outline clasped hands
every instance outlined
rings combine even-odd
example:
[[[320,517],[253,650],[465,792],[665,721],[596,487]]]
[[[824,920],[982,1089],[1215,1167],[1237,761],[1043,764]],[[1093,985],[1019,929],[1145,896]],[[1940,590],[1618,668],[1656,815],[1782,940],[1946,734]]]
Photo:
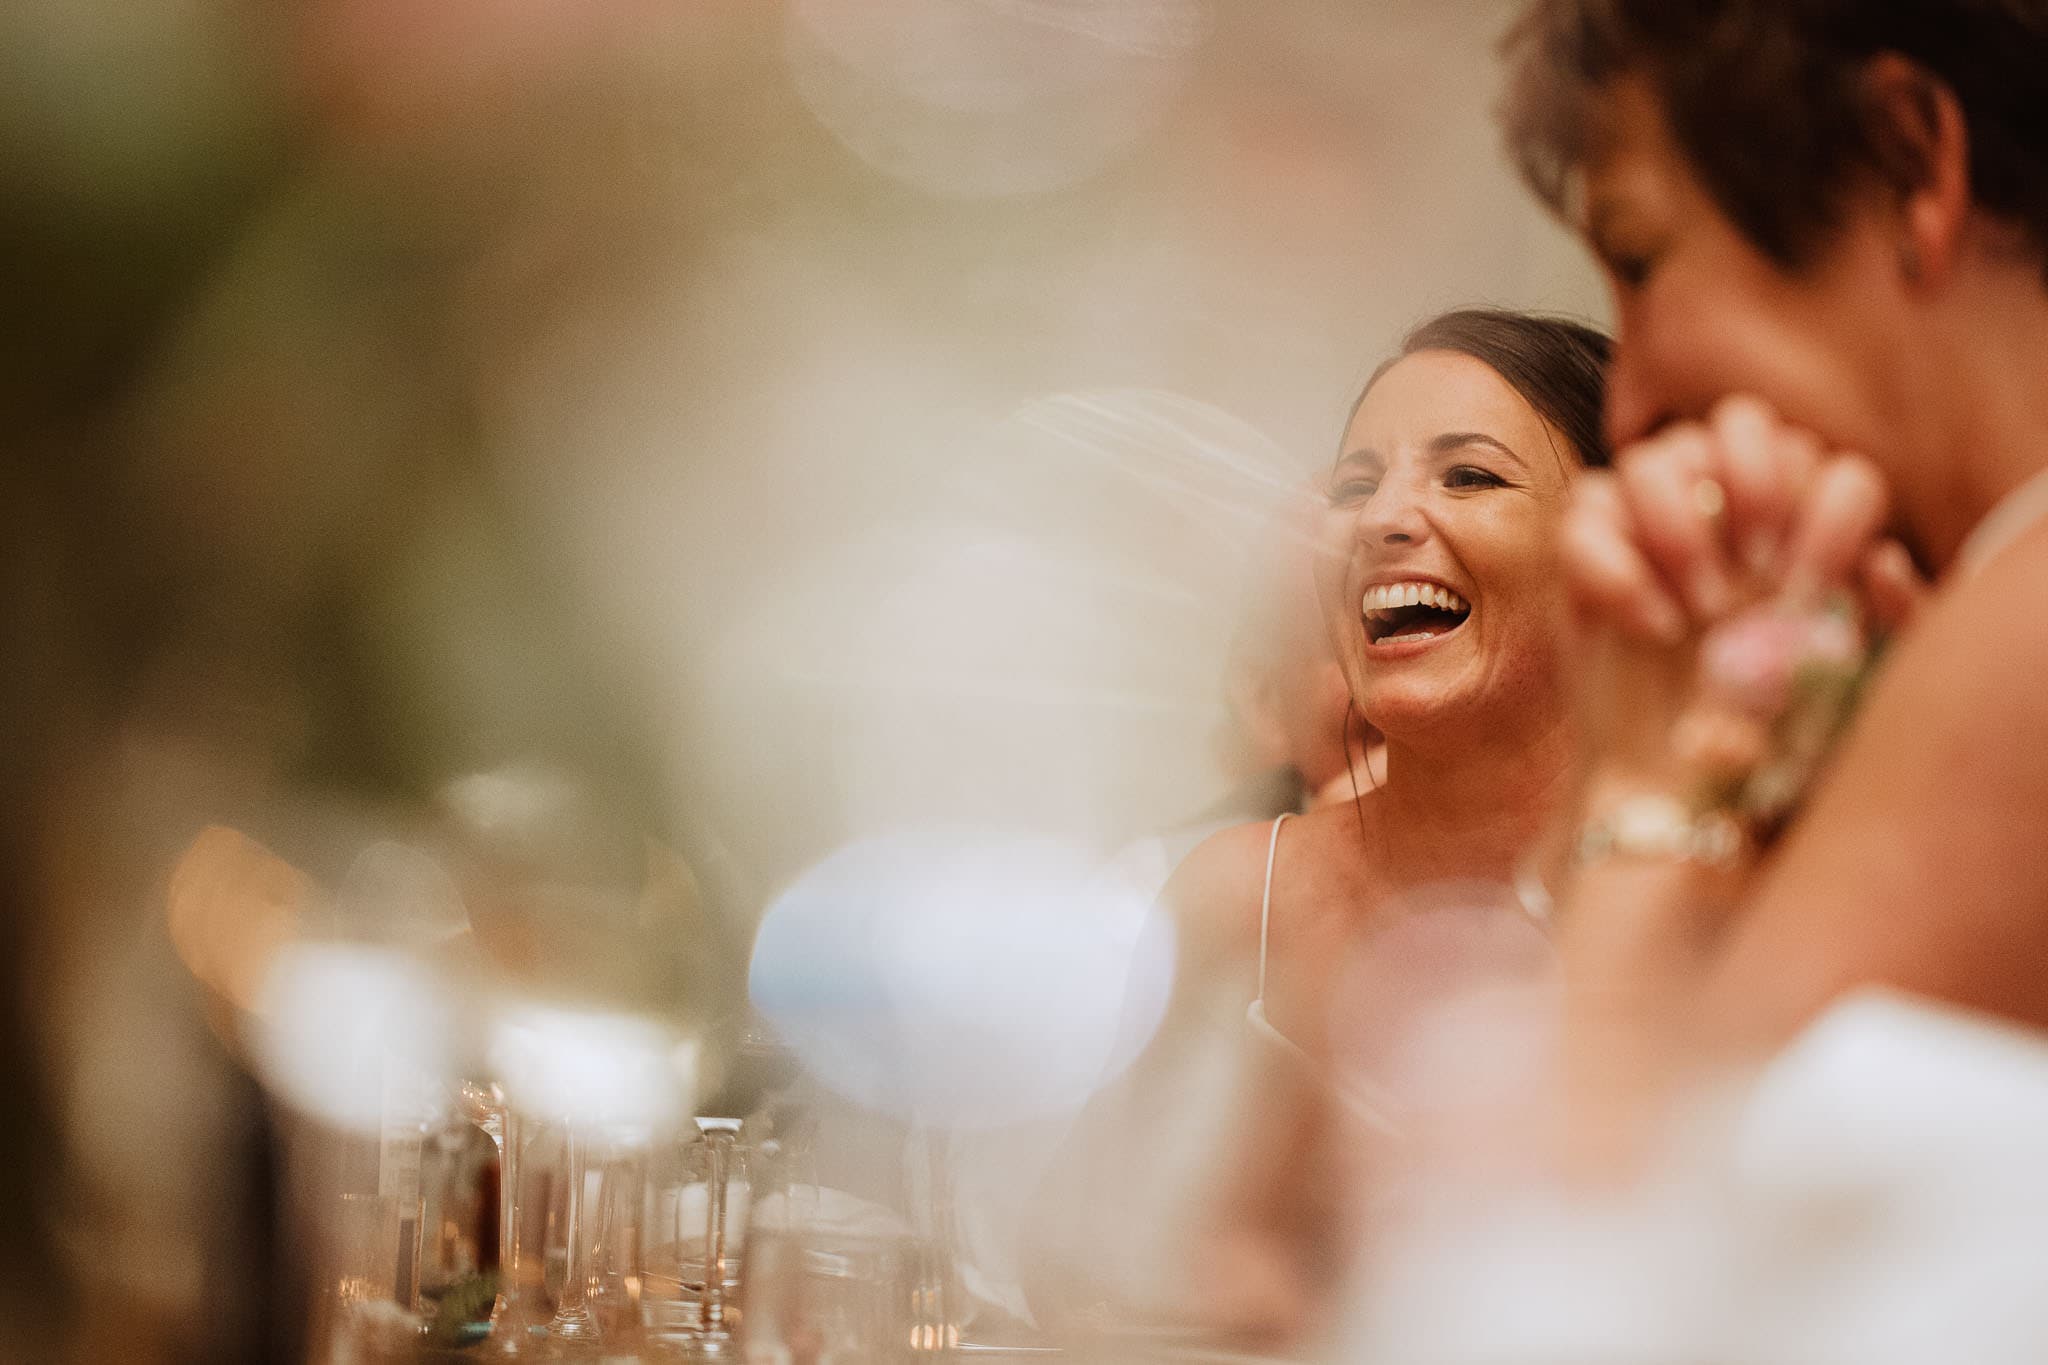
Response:
[[[1811,434],[1788,424],[1757,398],[1723,399],[1705,421],[1677,424],[1621,453],[1613,471],[1590,471],[1579,479],[1562,531],[1561,556],[1588,663],[1582,696],[1587,723],[1586,798],[1591,813],[1615,793],[1654,792],[1701,812],[1740,818],[1759,839],[1767,839],[1794,807],[1854,697],[1870,639],[1907,623],[1927,589],[1903,547],[1883,534],[1889,498],[1875,467],[1856,455],[1829,451]]]

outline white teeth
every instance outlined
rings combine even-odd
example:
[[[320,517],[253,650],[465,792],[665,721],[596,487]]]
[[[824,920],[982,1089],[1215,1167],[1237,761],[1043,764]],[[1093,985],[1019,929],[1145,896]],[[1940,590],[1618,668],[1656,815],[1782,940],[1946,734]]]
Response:
[[[1457,612],[1469,611],[1469,604],[1458,595],[1439,585],[1417,581],[1407,581],[1393,584],[1377,585],[1367,589],[1363,595],[1362,610],[1368,612],[1420,605],[1426,605],[1443,610]]]

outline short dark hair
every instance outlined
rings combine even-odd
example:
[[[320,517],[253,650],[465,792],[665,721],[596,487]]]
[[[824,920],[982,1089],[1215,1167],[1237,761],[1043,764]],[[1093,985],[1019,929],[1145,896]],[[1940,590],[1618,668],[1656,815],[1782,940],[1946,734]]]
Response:
[[[1396,354],[1378,367],[1353,405],[1353,416],[1379,378],[1397,361],[1423,351],[1445,351],[1469,356],[1489,366],[1569,441],[1581,465],[1605,468],[1611,461],[1601,419],[1611,342],[1605,334],[1584,323],[1562,317],[1494,308],[1461,308],[1429,319],[1408,332]]]
[[[2048,244],[2048,0],[1534,0],[1503,41],[1511,72],[1502,113],[1512,153],[1530,186],[1555,209],[1567,209],[1576,176],[1593,154],[1597,96],[1621,77],[1640,76],[1654,89],[1677,141],[1718,206],[1753,243],[1785,269],[1805,267],[1839,227],[1847,193],[1861,184],[1917,184],[1923,169],[1883,120],[1872,117],[1863,79],[1870,60],[1886,53],[1903,57],[1954,93],[1967,124],[1972,195],[1985,211],[2019,225],[2037,251]]]

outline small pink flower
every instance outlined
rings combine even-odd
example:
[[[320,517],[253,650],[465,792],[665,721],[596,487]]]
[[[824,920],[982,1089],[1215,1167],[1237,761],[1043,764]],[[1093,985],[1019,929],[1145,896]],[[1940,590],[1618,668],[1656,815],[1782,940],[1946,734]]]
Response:
[[[1703,641],[1701,657],[1702,676],[1710,692],[1743,710],[1765,719],[1781,714],[1789,701],[1795,673],[1808,651],[1811,620],[1785,616],[1766,609],[1756,609],[1737,616],[1712,630]]]

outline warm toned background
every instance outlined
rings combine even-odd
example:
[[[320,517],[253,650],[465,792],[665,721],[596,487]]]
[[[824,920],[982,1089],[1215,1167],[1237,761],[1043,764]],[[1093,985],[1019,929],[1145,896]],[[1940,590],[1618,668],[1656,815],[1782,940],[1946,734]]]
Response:
[[[1512,7],[1496,0],[725,0],[721,3],[312,0],[297,8],[79,2],[17,9],[4,22],[10,296],[5,397],[22,453],[10,502],[29,561],[20,606],[67,668],[15,678],[27,716],[96,695],[317,786],[418,794],[462,771],[538,750],[625,775],[750,901],[854,834],[941,818],[1067,833],[1099,847],[1192,811],[1214,794],[1219,654],[1243,578],[1237,559],[1276,495],[1328,456],[1355,385],[1407,326],[1436,308],[1479,301],[1599,314],[1591,272],[1512,180],[1492,129],[1493,45]]]
[[[230,826],[277,855],[278,887],[326,888],[300,905],[249,882],[262,917],[303,912],[307,935],[374,936],[344,894],[365,847],[439,839],[437,795],[463,773],[536,757],[593,777],[625,835],[645,828],[686,855],[736,943],[777,887],[854,837],[939,820],[1068,836],[1098,851],[1210,801],[1222,650],[1245,578],[1239,561],[1275,498],[1328,456],[1356,385],[1409,323],[1468,301],[1597,311],[1589,271],[1510,179],[1491,127],[1495,0],[311,0],[65,0],[0,12],[0,630],[1,808],[0,999],[0,1345],[58,1332],[67,1281],[82,1322],[129,1333],[80,1359],[222,1359],[295,1322],[283,1299],[215,1292],[263,1258],[266,1151],[247,1077],[219,1054],[221,1002],[179,965],[164,918],[169,870],[204,825]],[[667,1006],[709,1015],[716,982]],[[715,935],[679,912],[682,950]]]

